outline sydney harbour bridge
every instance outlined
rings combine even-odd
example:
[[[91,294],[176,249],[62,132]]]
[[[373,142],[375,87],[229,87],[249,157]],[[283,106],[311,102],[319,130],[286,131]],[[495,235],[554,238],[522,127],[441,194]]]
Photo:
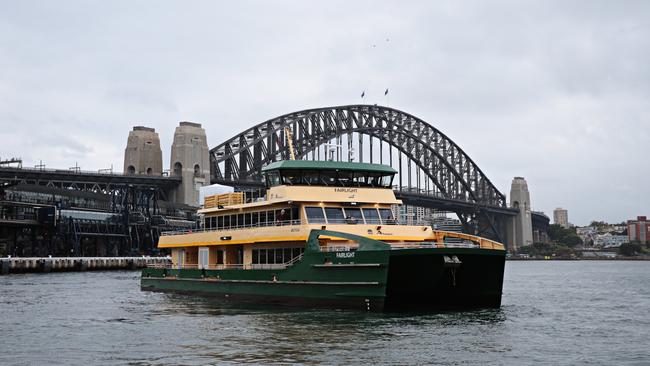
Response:
[[[262,186],[261,169],[272,161],[290,159],[289,140],[295,151],[296,159],[357,161],[390,165],[398,171],[394,188],[397,196],[406,204],[456,213],[467,232],[496,239],[502,242],[506,240],[507,219],[520,213],[518,209],[508,208],[505,195],[500,192],[472,159],[452,140],[430,124],[410,114],[388,107],[372,105],[350,105],[344,106],[310,109],[279,116],[251,127],[217,146],[211,150],[211,182],[239,187]]]
[[[398,171],[393,183],[396,196],[409,206],[426,208],[457,215],[465,232],[512,244],[515,233],[513,223],[524,215],[531,215],[527,219],[539,232],[546,231],[549,219],[545,215],[507,206],[506,199],[474,161],[452,139],[424,120],[397,109],[374,105],[349,105],[304,110],[283,115],[252,126],[208,151],[205,133],[198,124],[181,121],[181,129],[196,129],[204,132],[187,140],[203,139],[204,150],[184,153],[189,169],[151,174],[149,169],[142,173],[132,173],[131,166],[122,173],[35,168],[11,167],[0,160],[0,252],[17,256],[42,254],[101,255],[107,254],[120,255],[156,252],[155,245],[161,231],[197,225],[194,203],[179,198],[181,192],[211,183],[231,186],[247,192],[263,192],[261,169],[271,162],[290,159],[292,152],[296,159],[354,161],[389,165]],[[153,129],[134,127],[134,133],[150,133]],[[203,166],[195,165],[195,156],[202,155]]]

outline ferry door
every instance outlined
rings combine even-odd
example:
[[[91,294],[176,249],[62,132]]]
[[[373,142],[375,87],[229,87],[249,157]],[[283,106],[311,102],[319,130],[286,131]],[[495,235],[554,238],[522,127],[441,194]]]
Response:
[[[203,269],[208,267],[209,263],[209,248],[205,247],[200,247],[198,251],[198,261],[199,269]]]
[[[177,251],[177,263],[178,269],[182,269],[185,261],[185,250],[183,249],[181,249]]]

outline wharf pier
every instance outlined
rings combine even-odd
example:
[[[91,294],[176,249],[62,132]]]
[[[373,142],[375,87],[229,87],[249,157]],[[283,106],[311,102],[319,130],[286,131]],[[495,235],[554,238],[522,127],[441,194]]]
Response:
[[[108,270],[129,269],[133,270],[146,267],[148,265],[166,265],[172,262],[170,257],[17,257],[15,258],[0,258],[0,275],[5,275],[13,273],[43,273],[73,271]]]

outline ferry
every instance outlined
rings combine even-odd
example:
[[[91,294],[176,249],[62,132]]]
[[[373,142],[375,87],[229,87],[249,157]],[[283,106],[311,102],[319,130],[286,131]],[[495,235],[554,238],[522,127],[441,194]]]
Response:
[[[367,311],[419,310],[432,311],[447,309],[500,307],[506,250],[502,244],[485,238],[461,233],[434,230],[431,226],[401,224],[392,210],[402,203],[394,194],[392,182],[396,172],[392,167],[377,164],[327,161],[288,160],[271,163],[263,169],[267,192],[262,199],[248,200],[242,191],[206,197],[203,208],[199,212],[203,223],[200,229],[162,233],[157,247],[171,251],[172,264],[151,266],[142,271],[141,289],[210,295],[233,301],[257,301],[285,306],[331,307],[352,308]]]

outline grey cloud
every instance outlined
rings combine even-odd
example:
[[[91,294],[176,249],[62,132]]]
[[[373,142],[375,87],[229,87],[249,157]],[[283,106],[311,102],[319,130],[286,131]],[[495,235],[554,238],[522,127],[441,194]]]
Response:
[[[21,155],[32,164],[42,158],[50,166],[71,167],[77,159],[84,168],[97,169],[113,164],[119,169],[128,132],[134,124],[147,124],[159,131],[166,160],[175,124],[182,119],[204,123],[212,147],[250,125],[288,112],[311,107],[367,102],[391,105],[427,120],[456,141],[506,194],[513,175],[523,175],[528,179],[534,207],[550,213],[555,206],[567,207],[572,221],[583,224],[594,218],[616,221],[647,213],[650,194],[643,184],[650,178],[645,157],[650,136],[650,57],[650,3],[639,1],[512,1],[360,2],[244,1],[236,3],[152,1],[25,1],[4,3],[0,18],[0,156]],[[383,97],[384,88],[390,88],[390,100]],[[366,90],[367,98],[359,99],[360,90]]]

